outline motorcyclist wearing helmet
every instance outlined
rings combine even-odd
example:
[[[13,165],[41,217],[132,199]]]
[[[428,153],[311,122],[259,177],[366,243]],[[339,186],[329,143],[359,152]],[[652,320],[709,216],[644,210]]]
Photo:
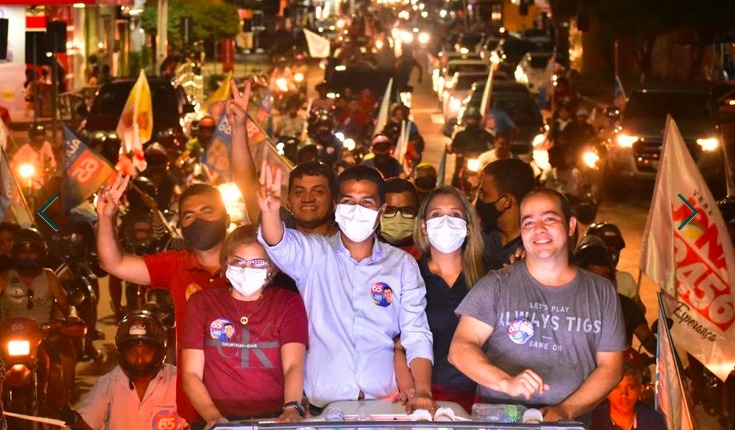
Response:
[[[141,174],[153,182],[157,191],[156,196],[156,201],[159,209],[164,210],[168,209],[174,201],[174,197],[179,195],[181,191],[169,169],[169,164],[168,153],[163,145],[157,142],[151,142],[145,148],[144,153],[147,169]]]
[[[47,256],[48,250],[45,240],[36,228],[26,228],[19,231],[15,238],[11,252],[14,268],[0,274],[0,314],[3,319],[18,317],[34,319],[39,326],[69,315],[70,309],[60,280],[52,270],[44,267],[44,262]],[[59,409],[65,402],[74,383],[75,367],[74,349],[70,339],[55,333],[49,336],[48,342],[43,342],[42,349],[47,365],[41,366],[40,379],[40,391],[44,398],[44,404],[51,412]],[[64,386],[48,385],[52,379],[58,382],[63,382]],[[48,397],[51,402],[45,403],[46,394],[48,389],[54,390]]]
[[[466,109],[463,119],[466,125],[465,128],[457,132],[448,148],[448,152],[457,154],[455,165],[455,172],[451,183],[455,186],[460,186],[460,171],[463,167],[466,159],[471,158],[476,158],[481,154],[493,148],[493,135],[483,128],[481,124],[482,116],[479,109],[471,106]]]
[[[315,121],[313,133],[310,136],[312,144],[316,145],[319,151],[318,160],[330,166],[334,166],[340,156],[342,144],[333,133],[334,123],[330,115],[322,113]]]
[[[277,122],[274,131],[275,137],[286,136],[299,136],[302,134],[306,124],[304,117],[300,115],[299,111],[300,107],[300,102],[296,97],[288,101],[286,105],[286,114],[281,116]]]
[[[192,122],[192,138],[186,143],[186,150],[182,157],[192,157],[198,160],[201,155],[208,147],[211,139],[215,131],[216,124],[213,118],[209,116],[206,116],[197,122]]]
[[[378,134],[372,139],[371,153],[360,164],[367,166],[372,167],[380,171],[385,179],[400,177],[405,176],[402,164],[392,156],[393,150],[393,143],[386,135]]]
[[[600,237],[605,243],[610,250],[614,267],[617,267],[620,260],[620,252],[624,249],[626,245],[621,232],[617,225],[605,222],[598,222],[590,225],[585,233],[585,236],[594,235]],[[634,300],[645,313],[646,308],[640,297],[640,287],[633,276],[628,272],[615,269],[615,274],[617,291],[621,294]]]
[[[151,430],[166,429],[174,430],[184,428],[186,423],[176,412],[176,368],[164,362],[167,348],[167,338],[163,324],[148,311],[137,311],[127,315],[118,326],[115,343],[119,365],[98,379],[78,410],[77,420],[66,420],[73,430],[104,429],[108,430],[129,429]]]
[[[593,235],[586,235],[576,248],[574,262],[577,266],[610,280],[614,285],[616,284],[615,269],[611,250],[600,237]],[[646,320],[645,315],[633,300],[619,293],[618,294],[625,322],[626,330],[626,340],[628,347],[632,347],[632,340],[634,335],[648,352],[655,355],[657,347],[655,335],[651,331]]]
[[[24,165],[28,165],[32,166],[34,170],[32,175],[34,188],[39,190],[43,185],[44,181],[41,179],[46,175],[54,172],[57,167],[56,159],[51,144],[47,138],[45,126],[39,123],[32,123],[28,132],[29,140],[18,149],[11,159],[11,166],[13,170],[17,172],[20,167]]]
[[[300,143],[301,143],[298,138],[291,136],[281,136],[278,140],[276,146],[279,153],[284,156],[291,161],[294,165],[298,164],[298,155]]]

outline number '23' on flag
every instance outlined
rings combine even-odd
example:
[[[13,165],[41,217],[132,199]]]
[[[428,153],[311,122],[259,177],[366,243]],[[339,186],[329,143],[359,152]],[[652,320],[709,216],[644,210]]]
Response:
[[[82,203],[93,194],[115,174],[114,168],[108,163],[106,159],[82,142],[68,127],[64,125],[64,146],[65,156],[64,171],[61,195],[62,207],[65,213]]]

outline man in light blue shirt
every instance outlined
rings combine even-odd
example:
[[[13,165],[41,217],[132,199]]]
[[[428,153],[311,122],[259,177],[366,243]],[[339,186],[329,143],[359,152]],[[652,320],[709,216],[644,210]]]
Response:
[[[273,262],[295,281],[305,303],[309,321],[309,348],[306,359],[305,390],[311,404],[320,409],[333,401],[386,398],[398,392],[394,364],[395,338],[400,336],[415,386],[405,391],[409,408],[432,408],[431,392],[432,338],[425,313],[426,290],[416,262],[409,254],[377,240],[374,231],[385,205],[385,188],[383,178],[377,170],[364,166],[354,166],[344,171],[338,178],[335,216],[340,232],[332,237],[305,235],[295,230],[285,228],[279,217],[280,201],[280,170],[273,174],[270,168],[265,168],[258,200],[262,215],[259,238]]]

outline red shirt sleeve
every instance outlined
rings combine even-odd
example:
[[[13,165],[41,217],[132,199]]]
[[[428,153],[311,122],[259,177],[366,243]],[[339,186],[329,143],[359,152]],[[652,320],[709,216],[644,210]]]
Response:
[[[145,255],[142,257],[148,269],[151,285],[154,288],[160,288],[170,290],[170,283],[167,281],[170,279],[170,275],[174,270],[178,270],[174,267],[172,253],[168,252],[163,252],[161,253],[151,254]]]
[[[201,291],[191,295],[188,304],[186,321],[183,328],[183,332],[181,349],[196,349],[203,350],[205,341],[207,305],[205,299],[209,293]]]
[[[308,326],[306,313],[303,301],[300,295],[289,292],[287,293],[288,301],[284,307],[279,332],[279,340],[281,345],[294,342],[301,343],[308,346]]]

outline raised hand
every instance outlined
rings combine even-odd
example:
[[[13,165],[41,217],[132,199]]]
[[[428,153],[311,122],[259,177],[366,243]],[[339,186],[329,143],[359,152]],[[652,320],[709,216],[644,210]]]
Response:
[[[116,212],[121,198],[128,186],[131,176],[118,172],[117,176],[113,184],[104,186],[97,200],[97,213],[98,217],[112,218]]]
[[[232,79],[230,83],[232,95],[234,97],[226,102],[226,112],[227,118],[232,127],[245,127],[245,123],[247,116],[247,112],[251,90],[251,82],[249,79],[246,83],[244,93],[241,95],[234,79]]]
[[[261,187],[258,193],[258,203],[263,217],[270,216],[278,217],[281,204],[280,198],[281,196],[281,189],[282,173],[280,169],[275,169],[275,174],[273,168],[264,161],[261,169],[260,176]]]
[[[519,397],[521,396],[528,400],[535,394],[542,394],[550,389],[549,385],[544,383],[543,379],[537,374],[531,370],[527,369],[512,378],[505,380],[502,389],[503,392],[514,397]]]

